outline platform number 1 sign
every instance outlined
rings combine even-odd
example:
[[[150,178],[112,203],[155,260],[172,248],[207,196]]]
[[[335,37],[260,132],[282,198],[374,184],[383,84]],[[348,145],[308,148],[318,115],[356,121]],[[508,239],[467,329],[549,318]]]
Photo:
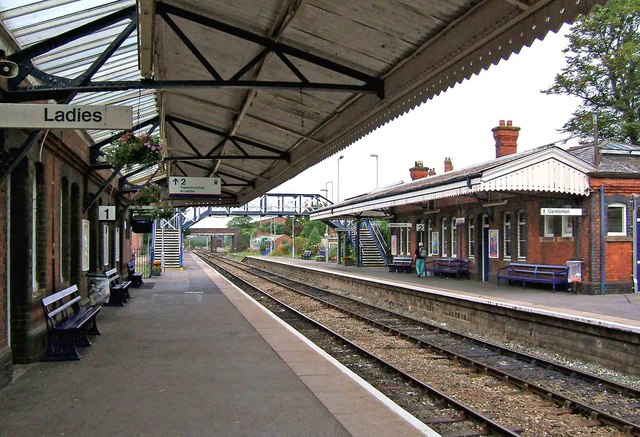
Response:
[[[99,206],[99,221],[114,221],[116,218],[116,211],[115,206]]]

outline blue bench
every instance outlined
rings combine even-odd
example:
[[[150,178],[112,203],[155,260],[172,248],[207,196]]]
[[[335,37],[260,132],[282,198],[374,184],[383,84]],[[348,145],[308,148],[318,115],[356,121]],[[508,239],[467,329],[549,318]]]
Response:
[[[462,275],[465,275],[470,280],[469,265],[469,259],[451,258],[437,258],[425,263],[425,272],[432,272],[436,276],[440,274],[445,275],[449,274],[454,275],[458,278]]]
[[[523,289],[528,283],[539,283],[548,284],[552,286],[554,293],[557,285],[563,285],[567,288],[568,278],[568,267],[561,265],[530,264],[526,263],[511,263],[507,266],[501,267],[497,270],[497,285],[500,286],[500,279],[507,279],[510,285],[512,281],[522,282]]]
[[[47,335],[46,349],[42,361],[80,360],[82,356],[78,353],[77,346],[90,346],[91,342],[87,335],[101,335],[96,323],[96,318],[101,309],[100,305],[81,305],[81,298],[77,286],[74,285],[42,299],[41,303],[46,321]]]
[[[413,258],[412,256],[394,256],[391,264],[388,264],[389,272],[399,272],[410,273],[413,271],[411,266]]]

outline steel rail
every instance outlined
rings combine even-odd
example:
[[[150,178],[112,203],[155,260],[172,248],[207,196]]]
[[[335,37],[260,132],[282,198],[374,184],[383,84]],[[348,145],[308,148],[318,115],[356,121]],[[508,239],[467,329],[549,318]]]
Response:
[[[420,345],[437,351],[464,364],[473,369],[482,371],[509,382],[518,387],[540,395],[566,409],[572,410],[620,429],[629,435],[640,436],[640,425],[606,412],[593,405],[586,404],[570,397],[546,388],[505,371],[478,361],[447,348],[425,341],[413,335],[405,333],[387,323],[372,319],[335,304],[263,275],[256,273],[256,270],[291,282],[298,282],[271,272],[267,272],[254,266],[249,267],[254,271],[249,272],[246,265],[242,265],[236,267],[295,292],[303,294],[337,310],[400,336],[414,341]],[[583,380],[593,383],[602,383],[624,395],[640,397],[640,391],[597,376],[512,350],[505,347],[466,336],[462,334],[420,321],[343,296],[336,296],[360,305],[373,307],[377,310],[386,312],[399,319],[403,319],[415,324],[419,324],[449,335],[469,341],[498,351],[502,354],[517,358],[542,367],[550,368],[571,377],[580,376]],[[325,295],[332,294],[325,290],[305,284],[297,283],[306,288],[311,288]],[[221,258],[226,262],[231,263],[228,259]]]
[[[417,379],[390,363],[378,357],[371,352],[359,346],[340,334],[334,331],[328,327],[310,318],[297,310],[254,285],[239,277],[227,269],[212,261],[210,257],[205,258],[200,254],[196,254],[202,259],[210,265],[221,270],[243,284],[243,286],[263,295],[285,308],[307,322],[313,325],[349,346],[355,349],[364,355],[396,373],[414,385],[427,392],[445,401],[445,403],[464,412],[464,417],[470,420],[477,422],[486,429],[507,436],[519,437],[520,433],[505,427],[479,412],[468,406],[463,404],[440,391]],[[284,286],[289,289],[291,287]]]

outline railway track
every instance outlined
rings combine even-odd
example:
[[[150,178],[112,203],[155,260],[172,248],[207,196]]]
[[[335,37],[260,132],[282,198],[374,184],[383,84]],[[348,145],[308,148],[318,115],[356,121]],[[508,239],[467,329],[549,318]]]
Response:
[[[456,399],[464,406],[467,401],[472,411],[487,419],[505,420],[504,429],[514,432],[521,431],[523,435],[627,435],[640,436],[640,391],[605,379],[511,350],[499,345],[481,341],[434,325],[419,321],[305,284],[301,284],[283,277],[221,257],[208,260],[240,275],[250,275],[274,285],[270,286],[263,284],[262,288],[280,287],[276,294],[299,293],[336,313],[333,318],[339,320],[349,318],[363,324],[353,332],[375,330],[380,338],[392,337],[406,342],[412,346],[391,342],[375,353],[377,357],[418,382],[434,381],[427,384],[431,389]],[[313,306],[298,304],[300,308],[311,312],[314,319],[324,319]],[[404,360],[385,352],[385,348],[403,351]],[[427,365],[414,363],[416,356],[433,369],[425,372]],[[494,396],[482,394],[488,386],[492,392],[502,392]],[[568,426],[569,431],[560,431]],[[478,435],[474,434],[451,434],[456,435]],[[530,417],[537,414],[540,418]]]

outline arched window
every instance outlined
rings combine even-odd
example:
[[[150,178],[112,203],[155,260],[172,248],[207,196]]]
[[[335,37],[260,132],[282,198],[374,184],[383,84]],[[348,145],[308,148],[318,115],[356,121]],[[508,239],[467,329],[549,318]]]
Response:
[[[47,218],[51,216],[46,209],[46,193],[47,185],[45,182],[45,171],[44,166],[40,163],[35,163],[35,183],[33,189],[33,218],[32,222],[33,248],[33,264],[34,268],[33,275],[33,286],[34,294],[38,289],[46,288],[46,264],[47,242]]]
[[[511,248],[512,248],[511,240],[512,224],[512,216],[511,212],[504,212],[503,217],[503,255],[505,259],[511,259],[512,252]]]
[[[527,240],[527,236],[526,215],[524,211],[518,211],[517,216],[517,234],[518,240],[517,253],[518,259],[526,259],[527,253],[527,246],[526,242]]]
[[[78,284],[80,279],[81,259],[81,247],[82,229],[81,225],[82,217],[82,206],[80,200],[80,187],[75,183],[71,184],[70,201],[70,274],[69,278],[71,284]]]
[[[475,222],[474,217],[470,216],[468,218],[468,257],[474,260],[475,256]]]
[[[447,217],[443,217],[441,222],[442,244],[442,255],[443,257],[447,257],[449,253],[449,242],[448,223],[448,219]]]
[[[62,178],[61,182],[60,205],[59,236],[60,272],[60,280],[62,284],[68,284],[70,276],[70,213],[71,215],[70,206],[69,183],[66,178]]]

